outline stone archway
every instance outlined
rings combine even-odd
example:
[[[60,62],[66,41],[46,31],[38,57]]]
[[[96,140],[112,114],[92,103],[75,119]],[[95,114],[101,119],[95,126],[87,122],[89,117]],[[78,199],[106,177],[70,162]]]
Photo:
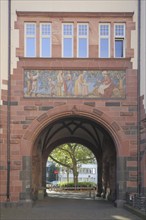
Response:
[[[107,188],[111,189],[110,190],[110,194],[115,198],[115,193],[116,171],[116,152],[115,145],[112,139],[109,134],[105,129],[105,128],[100,125],[95,121],[83,116],[73,115],[75,116],[69,116],[61,118],[56,121],[51,123],[46,127],[42,131],[39,135],[35,143],[36,144],[36,148],[35,152],[39,152],[42,156],[42,178],[40,179],[38,173],[36,175],[39,179],[38,181],[39,185],[45,186],[45,171],[46,161],[48,156],[54,148],[62,144],[67,143],[78,143],[83,145],[89,148],[94,154],[96,158],[98,165],[98,195],[100,196],[102,192],[104,197],[107,192]],[[36,177],[32,183],[35,187],[36,181]],[[34,166],[34,169],[39,165]]]
[[[100,180],[98,184],[99,189],[99,193],[101,193],[102,184],[101,182],[102,176],[108,177],[107,173],[107,167],[109,168],[108,173],[115,172],[115,176],[109,179],[110,178],[105,179],[105,187],[109,185],[111,190],[114,191],[116,190],[116,177],[117,179],[116,170],[116,163],[118,155],[120,154],[122,142],[121,139],[123,134],[120,128],[117,123],[113,121],[104,114],[96,109],[89,107],[84,108],[68,105],[70,106],[56,108],[56,112],[51,110],[37,118],[32,124],[24,135],[22,142],[22,146],[24,142],[26,146],[30,146],[24,151],[32,156],[32,165],[30,181],[31,189],[34,195],[43,184],[43,167],[46,161],[45,155],[48,155],[50,150],[57,146],[58,143],[65,143],[66,138],[70,138],[71,141],[82,143],[87,140],[83,138],[85,133],[82,134],[82,138],[78,138],[76,134],[74,137],[72,134],[72,141],[71,138],[71,134],[74,130],[70,127],[67,128],[67,124],[63,124],[68,122],[68,120],[72,120],[71,126],[73,126],[76,120],[76,125],[79,129],[87,132],[90,137],[89,145],[88,147],[94,151],[98,150],[96,156],[98,158],[99,172]],[[71,131],[68,135],[60,137],[60,138],[56,135],[51,143],[50,141],[50,137],[47,133],[55,126],[59,129],[58,124],[62,124],[63,128]],[[97,145],[98,145],[101,140],[102,135],[102,148],[98,146],[98,148],[95,143],[93,143],[97,141]],[[48,141],[48,145],[44,145],[44,139]],[[85,127],[81,129],[84,123]],[[78,136],[81,136],[79,131]],[[100,154],[102,150],[104,153]],[[94,132],[94,135],[90,135]],[[92,130],[92,132],[88,132]],[[102,173],[100,172],[102,169]]]

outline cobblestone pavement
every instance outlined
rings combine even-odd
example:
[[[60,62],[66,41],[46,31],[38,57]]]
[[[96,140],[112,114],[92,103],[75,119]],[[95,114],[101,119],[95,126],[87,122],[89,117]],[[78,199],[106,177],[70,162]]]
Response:
[[[115,208],[113,205],[106,201],[101,199],[96,199],[94,200],[88,197],[84,198],[80,196],[80,198],[76,195],[72,198],[71,194],[67,194],[69,195],[63,199],[63,196],[58,197],[54,195],[55,196],[51,195],[40,201],[37,201],[31,208],[17,207],[1,208],[1,216],[0,220],[138,220],[142,219],[132,214],[126,210],[122,208]]]

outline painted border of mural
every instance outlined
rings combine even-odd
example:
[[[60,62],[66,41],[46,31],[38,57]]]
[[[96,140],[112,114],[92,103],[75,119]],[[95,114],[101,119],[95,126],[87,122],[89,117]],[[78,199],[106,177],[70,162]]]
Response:
[[[86,70],[31,70],[24,70],[24,97],[33,97],[66,98],[116,98],[121,99],[125,98],[126,94],[126,75],[125,71],[116,71]]]

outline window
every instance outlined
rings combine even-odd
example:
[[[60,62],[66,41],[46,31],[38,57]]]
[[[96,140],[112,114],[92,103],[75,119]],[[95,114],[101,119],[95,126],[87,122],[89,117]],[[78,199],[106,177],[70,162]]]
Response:
[[[110,25],[108,24],[100,24],[99,27],[99,57],[102,58],[109,58],[110,56]]]
[[[51,57],[51,24],[49,23],[42,23],[40,26],[40,39],[41,37],[40,42],[40,56],[43,57]]]
[[[78,28],[77,35],[78,33],[77,44],[78,44],[77,47],[77,57],[82,58],[84,58],[88,57],[88,24],[78,24]]]
[[[63,24],[63,36],[62,41],[63,39],[62,46],[62,57],[64,57],[68,58],[73,57],[73,24]]]
[[[35,57],[36,55],[36,24],[34,23],[25,23],[25,56],[28,57]]]
[[[93,172],[91,173],[96,174],[96,170],[97,169],[93,168]]]
[[[117,58],[121,58],[125,56],[125,25],[123,24],[115,24],[114,34],[115,38],[115,57]]]

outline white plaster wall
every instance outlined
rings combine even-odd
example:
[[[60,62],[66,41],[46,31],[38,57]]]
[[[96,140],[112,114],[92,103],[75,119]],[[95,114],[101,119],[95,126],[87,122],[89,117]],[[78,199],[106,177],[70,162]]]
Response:
[[[141,72],[140,79],[141,77],[140,88],[141,88],[140,91],[141,95],[144,95],[144,101],[145,113],[146,111],[146,2],[145,0],[141,0]]]
[[[11,0],[12,7],[11,11],[12,11],[11,34],[12,45],[11,52],[11,74],[13,68],[16,68],[17,62],[16,53],[16,49],[19,45],[18,44],[19,40],[18,31],[14,29],[14,23],[16,20],[16,11],[50,11],[54,12],[58,11],[63,12],[134,12],[134,21],[138,22],[137,21],[137,0],[91,0],[87,1],[83,0],[47,0]],[[0,0],[1,2],[1,42],[2,46],[0,50],[1,58],[1,63],[0,67],[1,75],[1,79],[7,79],[7,55],[8,57],[7,51],[8,46],[7,33],[8,35],[7,26],[8,15],[7,6],[7,0]],[[135,56],[133,60],[132,58],[133,64],[133,68],[137,69],[137,32],[132,30],[132,40],[131,45],[135,52]],[[6,86],[2,85],[2,88],[6,89]]]
[[[8,6],[7,1],[8,0],[4,1],[1,0],[0,3],[0,98],[1,96],[1,88],[6,89],[7,89],[7,86],[5,85],[2,86],[2,79],[7,79],[8,73],[7,61],[8,57],[8,24]]]

